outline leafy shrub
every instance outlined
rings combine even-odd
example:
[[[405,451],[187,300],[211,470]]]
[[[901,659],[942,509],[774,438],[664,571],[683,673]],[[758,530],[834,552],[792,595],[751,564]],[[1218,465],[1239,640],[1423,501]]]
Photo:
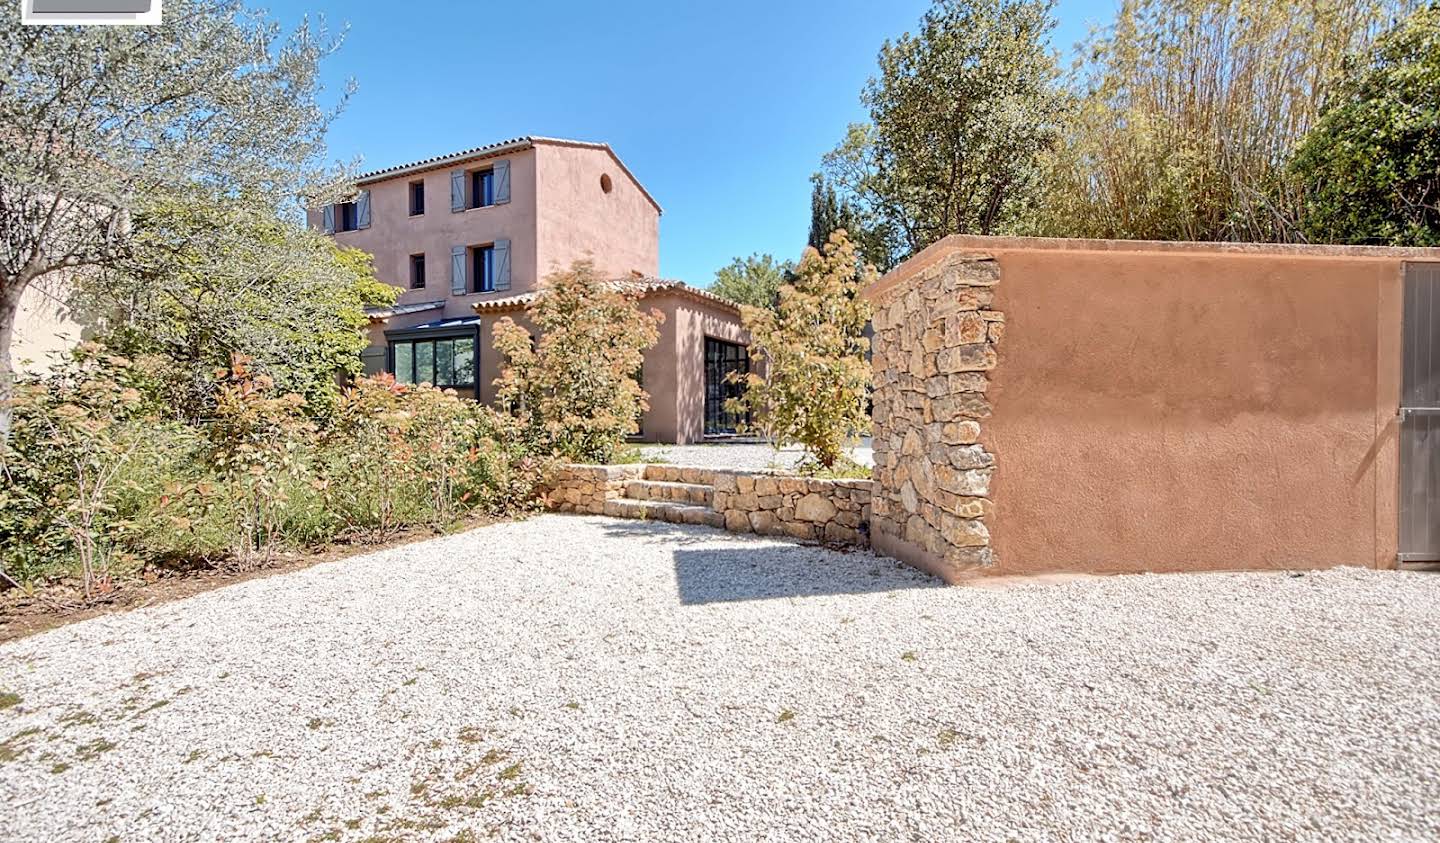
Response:
[[[301,412],[306,401],[294,392],[276,396],[273,382],[268,376],[252,374],[246,358],[236,356],[228,371],[219,372],[215,418],[207,427],[211,446],[208,458],[215,471],[216,485],[200,490],[204,496],[218,494],[221,507],[233,516],[232,554],[242,567],[254,567],[268,562],[281,539],[288,508],[295,503],[289,493],[292,488],[309,480],[308,449],[316,428]]]
[[[537,340],[507,317],[496,324],[494,346],[506,361],[496,387],[498,400],[512,414],[538,452],[580,462],[608,463],[623,446],[627,435],[637,432],[640,415],[648,408],[648,397],[635,378],[642,366],[644,351],[657,341],[660,313],[640,311],[638,291],[601,280],[591,263],[582,261],[546,279],[547,287],[527,313],[541,335]]]
[[[13,439],[0,449],[0,565],[10,581],[34,581],[73,570],[81,576],[88,598],[111,589],[115,578],[146,565],[206,564],[250,568],[267,564],[278,550],[321,544],[340,538],[379,541],[406,527],[445,529],[471,513],[504,514],[532,508],[550,462],[532,456],[529,440],[515,418],[436,388],[400,386],[389,375],[358,379],[342,396],[330,424],[322,431],[307,414],[309,405],[295,393],[283,393],[239,356],[217,376],[215,414],[199,426],[163,419],[164,377],[93,345],[83,347],[50,375],[19,384]]]
[[[139,389],[146,377],[129,359],[109,354],[93,343],[81,345],[43,378],[19,382],[12,399],[14,415],[10,441],[0,446],[0,469],[6,482],[0,493],[0,561],[26,575],[49,566],[57,556],[74,555],[87,598],[111,590],[115,564],[130,561],[124,548],[132,517],[162,483],[155,468],[163,463],[170,426],[160,424]]]
[[[531,455],[517,424],[510,417],[456,395],[453,390],[399,384],[388,374],[359,379],[342,397],[333,423],[322,442],[326,506],[340,519],[342,533],[379,540],[406,526],[446,527],[468,511],[498,514],[525,508],[534,499],[546,465]]]

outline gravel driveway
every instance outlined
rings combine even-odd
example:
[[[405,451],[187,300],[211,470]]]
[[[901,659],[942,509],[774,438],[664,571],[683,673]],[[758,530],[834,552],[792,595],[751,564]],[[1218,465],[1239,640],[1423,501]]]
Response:
[[[760,840],[847,839],[1435,839],[1440,831],[1440,576],[1342,570],[1304,576],[1228,574],[1117,577],[1005,588],[950,588],[882,559],[668,524],[548,515],[252,581],[173,603],[94,619],[0,646],[0,781],[0,840],[400,839]]]
[[[687,445],[640,445],[643,454],[650,458],[658,458],[677,465],[744,470],[786,469],[794,467],[803,457],[803,449],[797,446],[787,446],[778,450],[766,443],[735,442],[713,442]],[[849,454],[858,464],[873,466],[873,453],[870,437],[864,437]]]

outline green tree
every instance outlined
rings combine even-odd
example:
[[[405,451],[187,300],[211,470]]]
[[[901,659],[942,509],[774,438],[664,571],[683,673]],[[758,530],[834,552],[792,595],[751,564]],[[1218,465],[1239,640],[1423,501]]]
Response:
[[[1113,24],[1091,35],[1073,83],[1084,92],[1048,165],[1049,178],[1033,231],[1050,236],[1203,241],[1282,241],[1294,239],[1299,201],[1284,179],[1284,166],[1295,145],[1313,123],[1333,89],[1347,51],[1361,47],[1410,0],[1276,0],[1264,4],[1234,0],[1125,0]]]
[[[338,44],[322,30],[303,24],[286,38],[262,13],[247,10],[236,0],[170,0],[162,24],[153,26],[23,26],[15,4],[0,13],[0,121],[6,139],[0,145],[0,438],[8,432],[13,378],[10,349],[21,294],[34,283],[61,287],[92,278],[126,252],[134,213],[202,185],[213,194],[254,196],[272,207],[296,207],[296,196],[317,195],[337,177],[321,168],[324,132],[337,112],[319,105],[319,61]]]
[[[870,80],[861,96],[871,115],[869,124],[852,124],[843,142],[823,159],[822,171],[854,209],[861,230],[877,241],[878,247],[864,251],[884,270],[946,235],[958,233],[989,234],[1011,231],[1029,214],[1040,180],[1039,156],[1054,143],[1065,100],[1054,83],[1059,72],[1045,41],[1054,24],[1051,0],[938,0],[922,19],[917,33],[884,43],[879,58],[879,75]]]
[[[1352,60],[1327,110],[1303,140],[1289,166],[1304,199],[1301,229],[1307,239],[1319,242],[1421,246],[1440,246],[1440,4],[1421,9],[1378,39],[1370,56]]]
[[[739,304],[773,309],[778,301],[778,291],[794,268],[792,261],[777,262],[771,254],[756,254],[743,258],[735,258],[731,264],[718,270],[708,290]]]
[[[775,443],[801,443],[809,459],[829,470],[844,456],[847,446],[868,430],[867,401],[871,376],[864,330],[870,316],[869,304],[858,293],[877,278],[873,266],[860,269],[854,247],[843,230],[833,233],[823,252],[807,247],[791,284],[781,287],[779,304],[775,310],[744,307],[745,326],[752,336],[757,367],[745,377],[746,393],[731,409],[751,409],[757,427]]]
[[[609,463],[623,446],[626,436],[637,432],[640,416],[648,407],[648,397],[635,377],[641,370],[644,351],[657,341],[661,313],[641,311],[636,290],[603,281],[589,261],[579,261],[568,271],[548,276],[543,294],[528,309],[528,317],[540,334],[537,341],[529,331],[505,317],[494,328],[494,346],[504,359],[501,377],[496,381],[498,402],[514,413],[539,454],[559,456],[576,462]]]
[[[398,291],[375,278],[368,253],[336,247],[331,240],[291,220],[279,218],[262,203],[196,201],[154,204],[135,216],[127,251],[105,285],[94,285],[86,296],[88,310],[110,314],[104,325],[113,329],[106,341],[130,356],[157,354],[171,361],[166,378],[172,410],[186,420],[210,415],[217,385],[212,374],[239,354],[280,392],[302,395],[311,411],[323,415],[332,407],[340,391],[336,376],[360,374],[359,354],[367,345],[365,306],[392,304]]]

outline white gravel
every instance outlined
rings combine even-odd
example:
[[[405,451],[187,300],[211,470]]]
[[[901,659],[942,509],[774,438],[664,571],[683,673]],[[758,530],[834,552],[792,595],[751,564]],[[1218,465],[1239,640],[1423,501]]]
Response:
[[[177,602],[95,619],[0,646],[0,688],[22,698],[0,714],[0,839],[10,841],[384,839],[449,839],[463,832],[514,839],[648,840],[957,839],[1436,839],[1440,824],[1440,576],[1346,570],[1304,575],[1227,574],[1118,577],[1006,588],[951,588],[883,559],[669,524],[549,515],[244,583]]]
[[[791,469],[803,458],[803,449],[797,446],[787,446],[777,450],[771,444],[742,442],[716,442],[687,445],[641,445],[642,454],[650,458],[658,458],[675,465],[744,470]],[[850,451],[851,458],[861,465],[873,466],[873,452],[870,438],[866,437]]]

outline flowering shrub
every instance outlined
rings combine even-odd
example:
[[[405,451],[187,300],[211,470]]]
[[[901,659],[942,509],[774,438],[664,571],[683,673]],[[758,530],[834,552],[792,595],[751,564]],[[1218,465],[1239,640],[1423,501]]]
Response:
[[[12,401],[14,417],[10,441],[0,445],[0,472],[5,482],[0,492],[0,562],[23,573],[56,555],[72,555],[78,566],[87,599],[112,589],[112,566],[127,559],[124,542],[136,499],[143,499],[157,487],[157,478],[148,470],[162,454],[166,430],[142,398],[143,373],[127,358],[111,355],[95,344],[84,344],[54,368],[48,378],[17,384]]]
[[[74,571],[91,599],[112,589],[116,576],[150,564],[198,562],[251,569],[268,563],[277,550],[325,543],[337,539],[382,540],[409,526],[445,529],[472,514],[502,515],[532,508],[549,463],[534,456],[516,420],[443,389],[401,386],[388,375],[359,379],[345,391],[327,427],[317,427],[300,396],[282,392],[240,356],[217,375],[215,416],[196,426],[164,420],[156,379],[146,367],[92,345],[82,347],[49,375],[18,384],[13,436],[0,450],[0,582],[29,581]]]

